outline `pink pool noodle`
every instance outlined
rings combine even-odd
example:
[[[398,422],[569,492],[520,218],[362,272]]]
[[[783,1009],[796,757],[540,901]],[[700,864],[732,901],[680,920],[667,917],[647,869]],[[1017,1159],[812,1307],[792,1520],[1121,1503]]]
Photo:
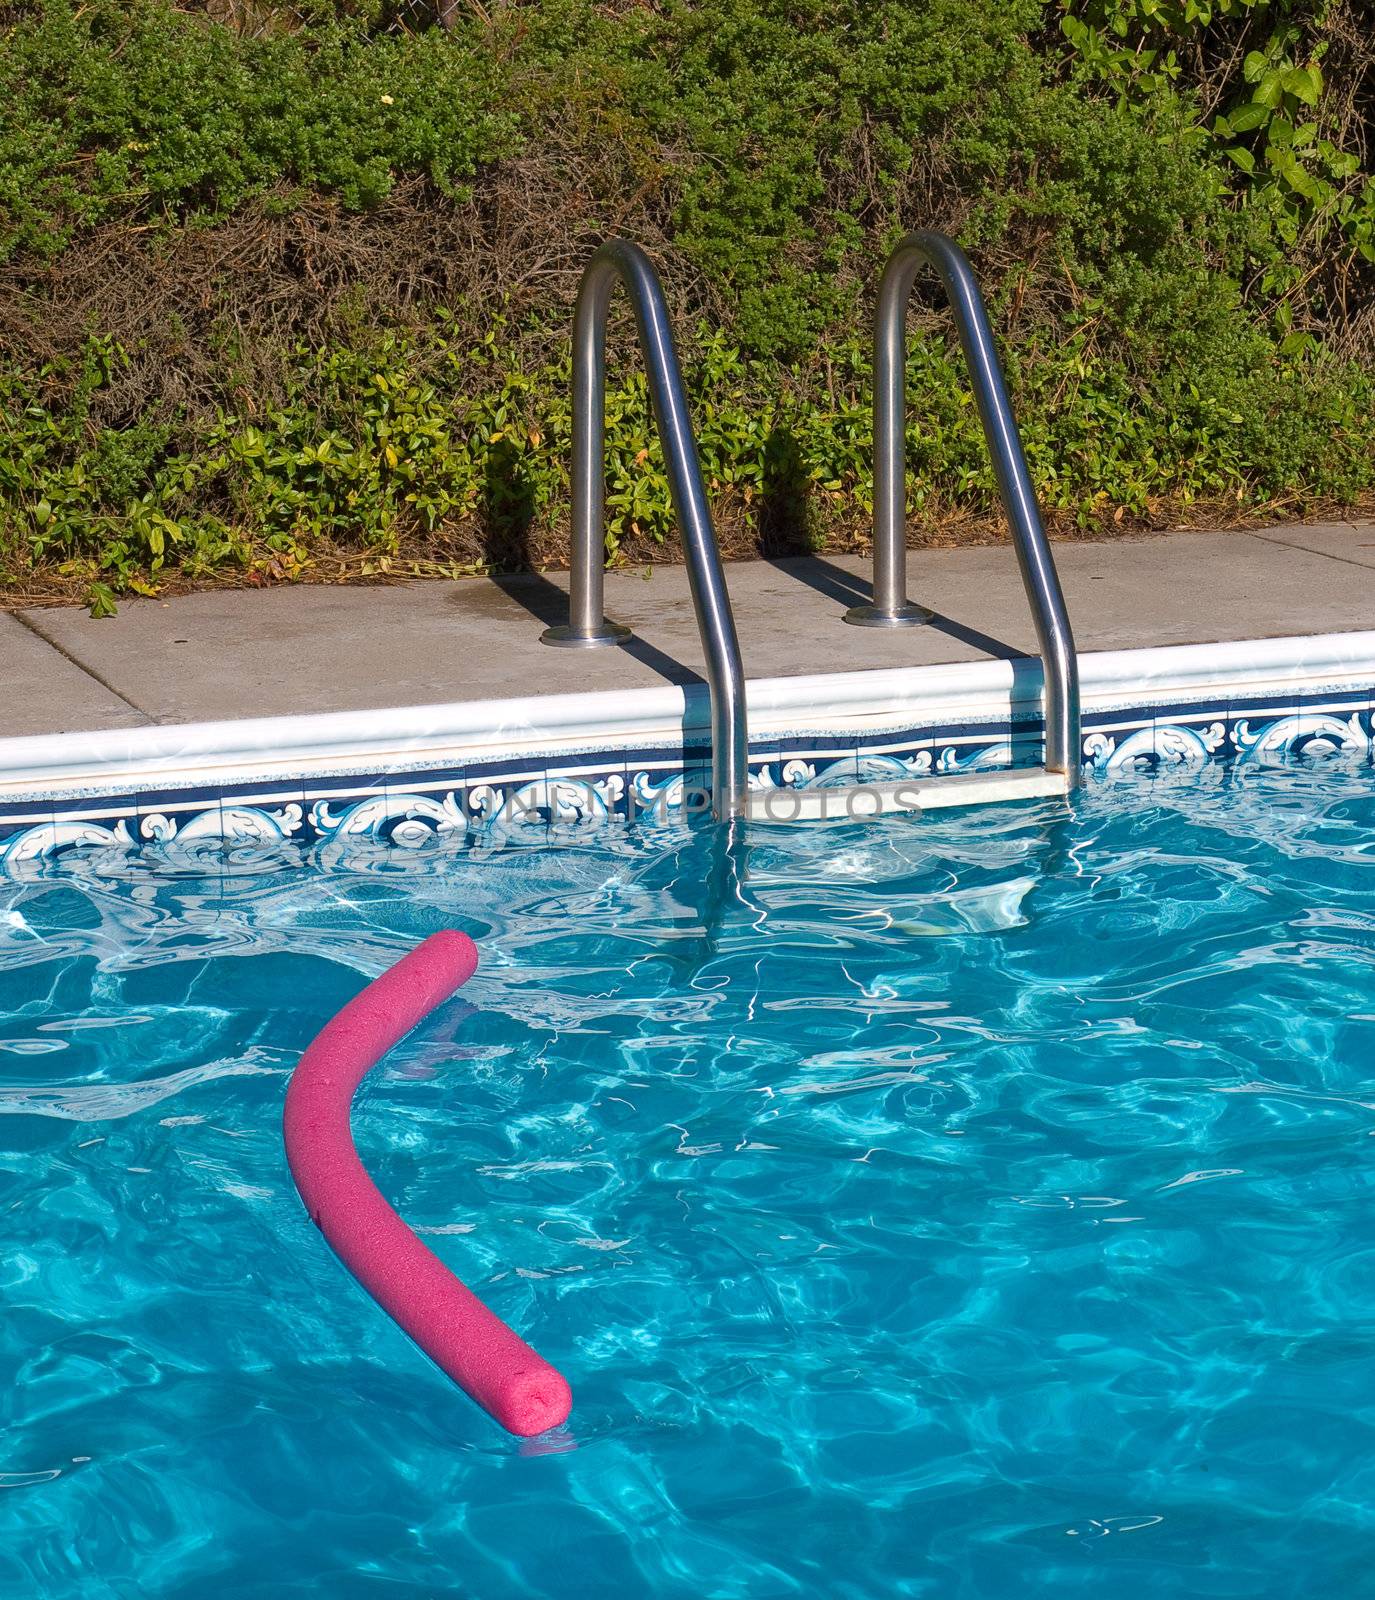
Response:
[[[467,981],[477,967],[477,948],[464,933],[448,930],[432,935],[356,995],[322,1030],[303,1055],[289,1083],[284,1112],[285,1147],[292,1176],[309,1213],[348,1270],[421,1349],[473,1399],[515,1435],[532,1436],[565,1422],[572,1406],[569,1383],[463,1285],[394,1212],[366,1173],[354,1146],[349,1118],[353,1095],[366,1074],[394,1044]]]

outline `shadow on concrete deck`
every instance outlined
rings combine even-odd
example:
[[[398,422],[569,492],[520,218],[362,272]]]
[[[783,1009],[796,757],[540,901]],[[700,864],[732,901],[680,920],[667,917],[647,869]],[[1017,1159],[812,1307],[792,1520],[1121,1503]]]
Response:
[[[868,603],[872,597],[872,585],[866,580],[820,557],[774,559],[768,563],[780,572],[792,577],[847,608],[854,605]],[[990,656],[1010,660],[1022,657],[1024,652],[972,627],[933,610],[928,626]],[[917,596],[919,603],[926,604],[925,600]]]
[[[493,584],[540,623],[542,628],[567,623],[569,614],[569,598],[567,593],[542,575],[526,574],[492,578]],[[602,654],[616,648],[656,673],[668,683],[680,686],[704,684],[701,675],[666,652],[645,641],[638,632],[621,645],[603,647]],[[570,692],[576,692],[576,685],[570,685]]]

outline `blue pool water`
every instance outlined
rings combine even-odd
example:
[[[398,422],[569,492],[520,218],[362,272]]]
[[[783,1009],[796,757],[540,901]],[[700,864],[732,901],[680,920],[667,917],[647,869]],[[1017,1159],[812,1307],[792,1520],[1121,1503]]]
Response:
[[[750,1597],[1236,1597],[1370,1594],[1375,1483],[1375,777],[1331,765],[1090,789],[1069,820],[1052,805],[757,833],[735,894],[703,832],[606,834],[531,851],[88,858],[0,888],[0,1212],[0,1595],[32,1597]],[[457,924],[480,942],[480,975],[364,1085],[354,1125],[380,1186],[435,1249],[572,1378],[577,1403],[566,1434],[524,1445],[508,1438],[452,1388],[358,1290],[305,1219],[284,1167],[278,1123],[287,1074],[312,1034],[361,984],[431,930]]]

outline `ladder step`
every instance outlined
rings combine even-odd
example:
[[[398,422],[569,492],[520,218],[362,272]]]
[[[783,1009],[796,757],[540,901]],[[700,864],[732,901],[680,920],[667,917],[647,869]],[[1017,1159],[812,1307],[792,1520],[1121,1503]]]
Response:
[[[1068,785],[1066,774],[1039,767],[982,771],[972,774],[891,782],[796,789],[788,788],[750,789],[747,816],[754,821],[860,820],[894,812],[948,808],[1067,795]]]

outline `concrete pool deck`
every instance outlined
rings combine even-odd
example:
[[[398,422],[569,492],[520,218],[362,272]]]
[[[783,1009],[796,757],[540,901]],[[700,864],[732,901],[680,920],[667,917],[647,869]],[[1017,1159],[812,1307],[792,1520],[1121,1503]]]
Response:
[[[77,608],[32,608],[0,616],[0,668],[9,689],[0,738],[645,687],[696,682],[702,663],[684,567],[662,566],[607,574],[607,615],[634,627],[636,640],[621,650],[554,651],[537,642],[545,622],[565,620],[567,574],[374,586],[307,586],[208,592],[169,600],[127,600],[115,618],[94,620]],[[1099,542],[1056,541],[1055,552],[1080,653],[1375,629],[1375,521],[1294,524],[1227,532],[1180,532]],[[730,564],[727,573],[747,675],[757,679],[839,671],[941,664],[1035,654],[1035,640],[1013,553],[1006,545],[909,552],[909,593],[938,613],[932,626],[890,631],[846,627],[842,612],[868,595],[869,563],[861,558],[824,557]]]

